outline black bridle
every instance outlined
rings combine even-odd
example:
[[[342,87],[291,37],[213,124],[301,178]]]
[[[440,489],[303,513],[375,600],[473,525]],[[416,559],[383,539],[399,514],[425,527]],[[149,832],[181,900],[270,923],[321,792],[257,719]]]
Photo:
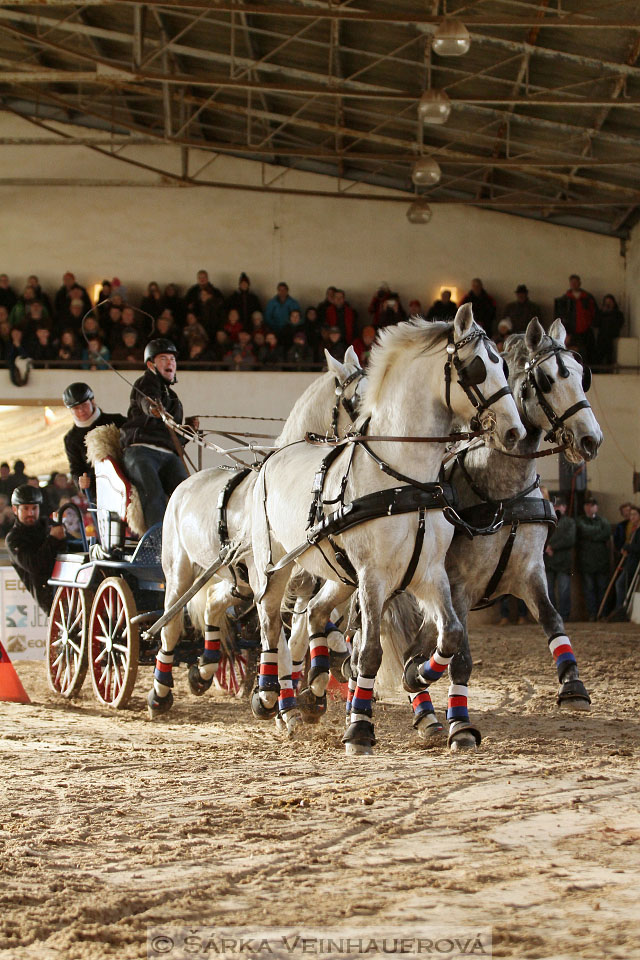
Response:
[[[356,370],[352,373],[342,382],[335,378],[335,391],[336,399],[332,413],[331,430],[334,437],[338,436],[337,432],[340,408],[341,404],[353,423],[357,418],[356,400],[357,394],[357,387],[352,397],[348,398],[344,396],[345,391],[354,381],[358,381],[365,376],[364,370],[360,368],[356,368]]]
[[[503,397],[512,394],[510,387],[506,385],[489,397],[485,397],[479,387],[486,379],[487,371],[483,358],[476,354],[465,364],[458,355],[462,347],[477,340],[483,340],[490,360],[494,363],[500,363],[500,357],[494,349],[491,340],[483,330],[476,330],[459,340],[454,342],[453,329],[448,333],[447,358],[445,365],[446,405],[451,410],[450,396],[452,375],[452,364],[455,368],[459,384],[465,392],[469,400],[476,410],[474,420],[479,422],[480,415]],[[508,375],[508,368],[503,360],[503,371],[506,379]]]
[[[591,371],[578,354],[561,345],[553,344],[552,346],[541,349],[525,362],[525,373],[521,388],[523,408],[527,398],[529,387],[531,387],[538,403],[550,424],[550,428],[544,438],[547,442],[553,440],[559,442],[565,429],[566,421],[581,409],[590,409],[590,404],[586,398],[575,403],[559,416],[544,396],[552,391],[553,381],[541,368],[541,364],[555,356],[560,378],[567,379],[570,374],[562,355],[566,353],[570,354],[582,365],[582,389],[586,394],[591,384]]]

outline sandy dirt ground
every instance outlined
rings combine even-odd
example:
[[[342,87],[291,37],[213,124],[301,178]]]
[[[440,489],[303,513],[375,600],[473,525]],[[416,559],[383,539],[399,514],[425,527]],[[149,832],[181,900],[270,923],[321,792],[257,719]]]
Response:
[[[494,956],[538,958],[627,958],[640,956],[640,774],[640,682],[637,670],[640,629],[634,625],[574,625],[574,645],[594,704],[591,715],[561,714],[555,705],[555,670],[537,627],[481,628],[474,635],[473,715],[485,737],[479,750],[472,755],[449,755],[444,741],[429,748],[415,737],[403,697],[376,704],[377,753],[373,758],[345,758],[340,745],[343,704],[334,702],[320,727],[308,728],[301,740],[282,742],[272,726],[254,723],[245,703],[208,695],[198,701],[186,691],[184,670],[177,670],[176,705],[169,719],[150,723],[143,706],[151,671],[142,669],[129,709],[114,714],[96,707],[89,682],[77,703],[61,703],[47,689],[43,663],[17,665],[33,705],[0,704],[0,959],[146,958],[148,928],[206,924],[216,929],[381,930],[388,934],[455,928],[492,928]],[[446,699],[446,680],[432,688],[440,714]]]

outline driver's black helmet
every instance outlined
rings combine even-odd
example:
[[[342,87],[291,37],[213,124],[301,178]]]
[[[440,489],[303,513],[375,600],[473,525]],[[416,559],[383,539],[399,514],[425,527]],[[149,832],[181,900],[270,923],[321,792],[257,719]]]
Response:
[[[12,493],[11,500],[12,505],[16,506],[28,504],[33,504],[42,505],[43,501],[43,497],[42,490],[38,487],[31,486],[30,484],[22,484],[14,489]]]
[[[164,338],[158,338],[148,342],[145,348],[144,355],[144,363],[154,360],[157,355],[162,354],[172,354],[177,355],[177,349],[175,345],[171,340]]]
[[[67,408],[72,408],[87,401],[94,399],[94,394],[90,386],[83,382],[73,382],[65,388],[62,399]]]

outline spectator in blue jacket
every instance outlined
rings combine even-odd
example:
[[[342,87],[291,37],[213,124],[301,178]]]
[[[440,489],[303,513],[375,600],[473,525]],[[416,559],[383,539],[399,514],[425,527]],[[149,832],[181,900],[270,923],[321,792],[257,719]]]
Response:
[[[277,294],[273,298],[269,300],[266,306],[264,317],[265,322],[269,329],[276,333],[279,339],[281,333],[288,326],[291,312],[294,310],[301,310],[299,303],[289,295],[289,286],[284,282],[280,282],[277,287]]]

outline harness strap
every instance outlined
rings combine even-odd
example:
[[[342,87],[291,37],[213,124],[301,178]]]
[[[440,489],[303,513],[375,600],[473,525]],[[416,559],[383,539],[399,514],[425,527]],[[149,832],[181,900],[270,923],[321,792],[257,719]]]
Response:
[[[490,598],[498,586],[507,567],[513,548],[515,539],[519,526],[519,520],[514,520],[511,526],[511,530],[502,550],[496,568],[485,589],[483,596],[479,602],[471,608],[474,610],[481,609],[491,604]]]
[[[239,485],[252,471],[248,468],[238,471],[231,477],[220,492],[217,504],[218,528],[218,536],[221,545],[226,545],[229,539],[227,520],[227,507],[232,494]]]
[[[419,519],[414,548],[409,564],[396,594],[406,590],[411,582],[415,574],[420,557],[424,541],[425,533],[425,507],[419,509]]]

